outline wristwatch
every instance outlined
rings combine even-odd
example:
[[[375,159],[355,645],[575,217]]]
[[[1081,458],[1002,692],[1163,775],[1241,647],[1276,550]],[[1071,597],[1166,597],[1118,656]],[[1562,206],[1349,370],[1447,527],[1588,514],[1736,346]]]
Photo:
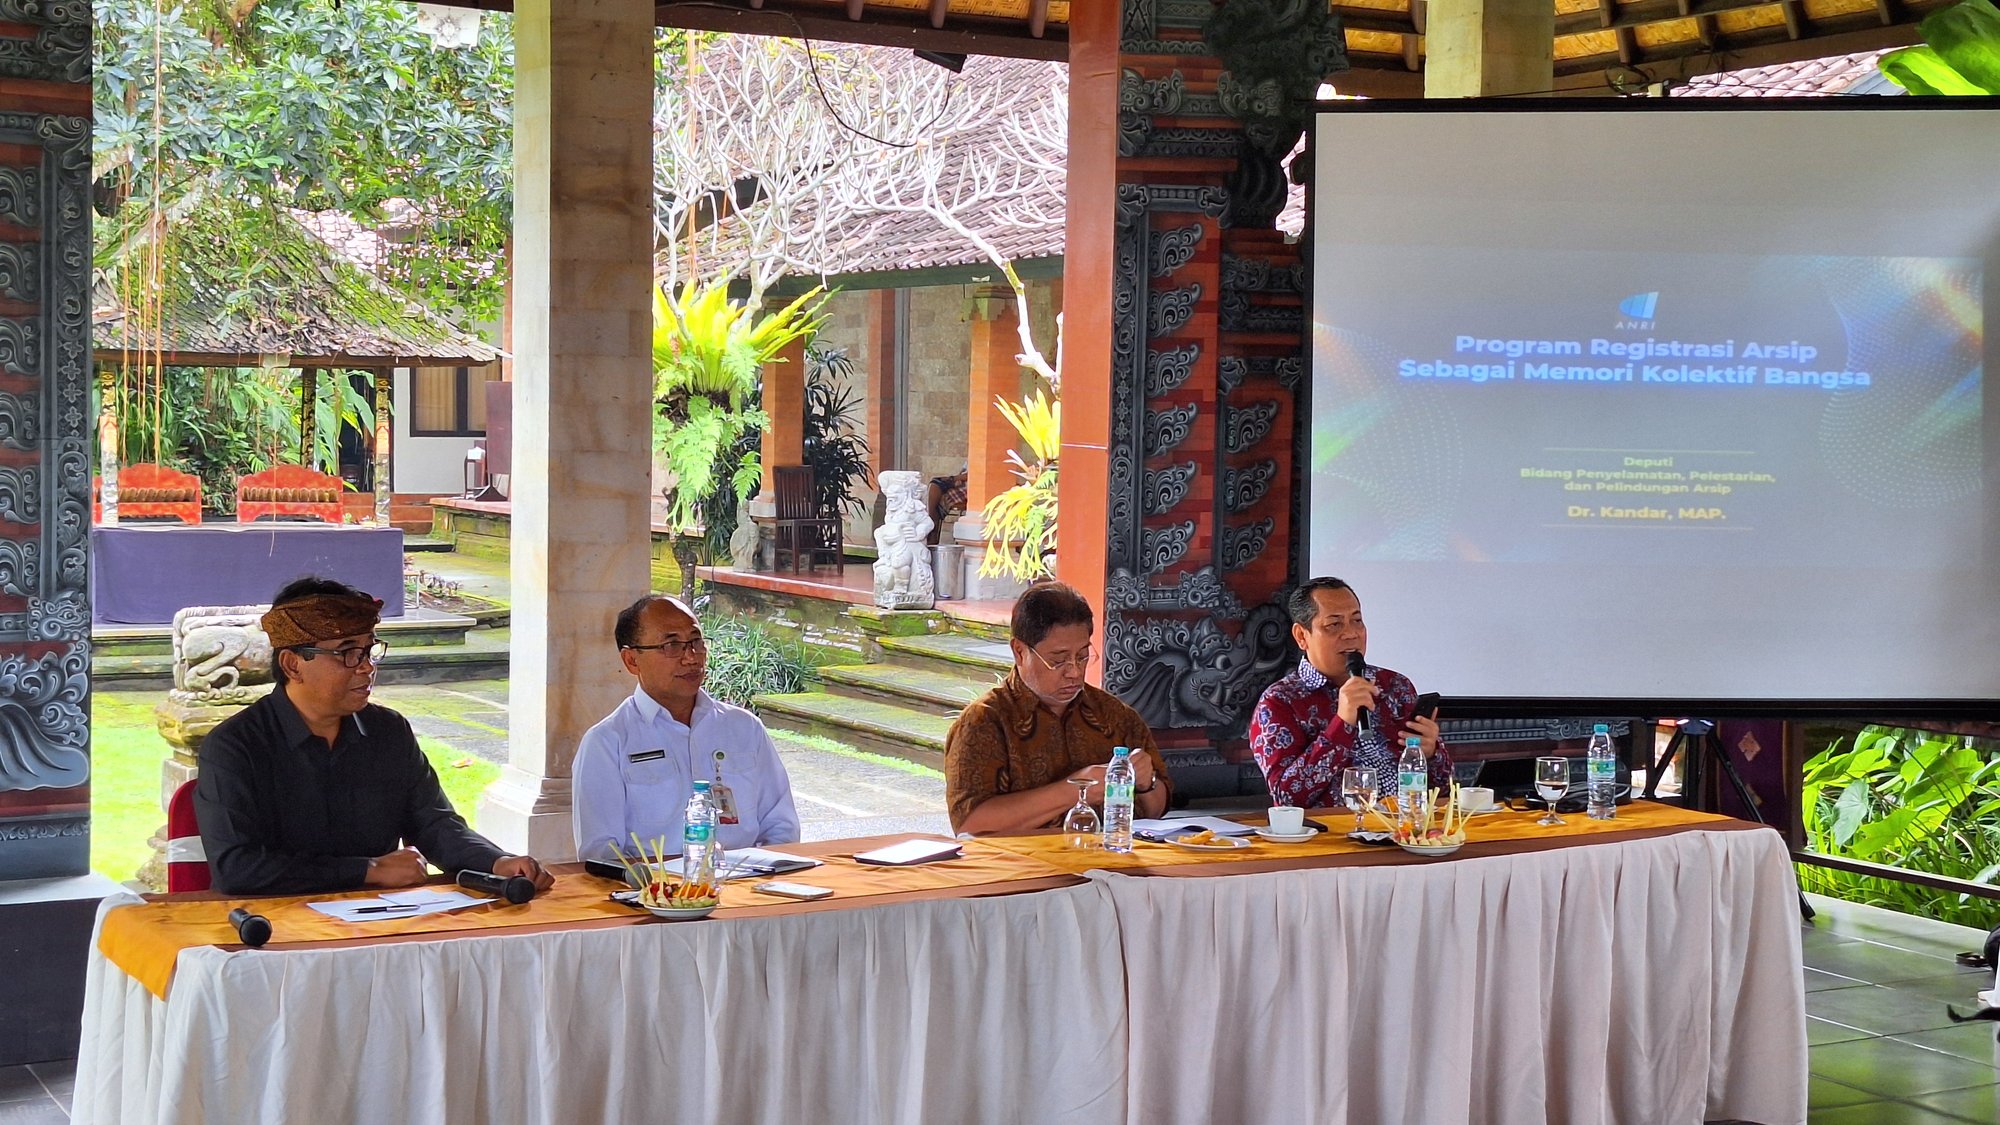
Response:
[[[1147,787],[1135,789],[1135,792],[1143,794],[1152,792],[1159,786],[1159,778],[1157,773]]]

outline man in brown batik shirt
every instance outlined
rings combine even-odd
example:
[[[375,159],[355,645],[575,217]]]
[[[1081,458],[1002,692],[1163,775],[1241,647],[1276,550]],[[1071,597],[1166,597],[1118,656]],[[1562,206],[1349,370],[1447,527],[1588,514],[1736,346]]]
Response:
[[[1087,601],[1067,585],[1052,583],[1033,587],[1019,598],[1012,614],[1010,644],[1015,665],[1007,678],[964,710],[947,735],[945,754],[946,796],[953,829],[977,835],[1031,832],[1057,826],[1077,798],[1076,781],[1089,780],[1088,801],[1102,807],[1104,773],[1115,745],[1131,746],[1135,778],[1135,812],[1138,817],[1157,817],[1167,809],[1172,789],[1151,731],[1138,713],[1115,697],[1084,682],[1093,654],[1094,615]]]

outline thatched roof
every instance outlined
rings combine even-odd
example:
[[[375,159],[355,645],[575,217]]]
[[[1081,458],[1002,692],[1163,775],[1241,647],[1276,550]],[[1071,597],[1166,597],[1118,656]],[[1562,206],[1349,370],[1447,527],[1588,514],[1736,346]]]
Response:
[[[99,222],[93,284],[94,350],[101,361],[117,363],[140,354],[173,366],[284,366],[361,368],[479,365],[498,359],[501,353],[342,257],[283,209],[197,189],[157,214],[129,202],[115,218]]]

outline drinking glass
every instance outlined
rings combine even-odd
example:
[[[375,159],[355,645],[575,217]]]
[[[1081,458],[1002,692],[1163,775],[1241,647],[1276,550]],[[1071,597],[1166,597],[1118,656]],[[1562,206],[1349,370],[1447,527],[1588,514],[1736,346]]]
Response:
[[[1089,787],[1094,783],[1091,779],[1068,779],[1078,790],[1077,802],[1068,811],[1062,824],[1067,846],[1082,849],[1094,848],[1100,844],[1100,817],[1087,801]]]
[[[1546,815],[1535,823],[1546,826],[1567,824],[1565,820],[1556,813],[1556,803],[1566,795],[1570,784],[1570,763],[1566,757],[1541,757],[1536,759],[1536,792],[1548,805]]]
[[[1355,832],[1364,831],[1363,811],[1376,797],[1378,790],[1376,770],[1371,767],[1350,767],[1343,770],[1342,793],[1345,805],[1355,814]]]

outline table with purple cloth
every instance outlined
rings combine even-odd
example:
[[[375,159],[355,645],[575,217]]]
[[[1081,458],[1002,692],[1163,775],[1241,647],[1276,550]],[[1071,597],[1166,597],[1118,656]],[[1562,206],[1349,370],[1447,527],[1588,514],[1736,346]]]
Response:
[[[384,600],[384,617],[403,615],[403,534],[400,529],[275,523],[202,525],[141,525],[92,528],[90,586],[94,621],[113,624],[167,624],[177,610],[191,606],[267,603],[283,584],[304,575],[320,575],[346,582]]]

